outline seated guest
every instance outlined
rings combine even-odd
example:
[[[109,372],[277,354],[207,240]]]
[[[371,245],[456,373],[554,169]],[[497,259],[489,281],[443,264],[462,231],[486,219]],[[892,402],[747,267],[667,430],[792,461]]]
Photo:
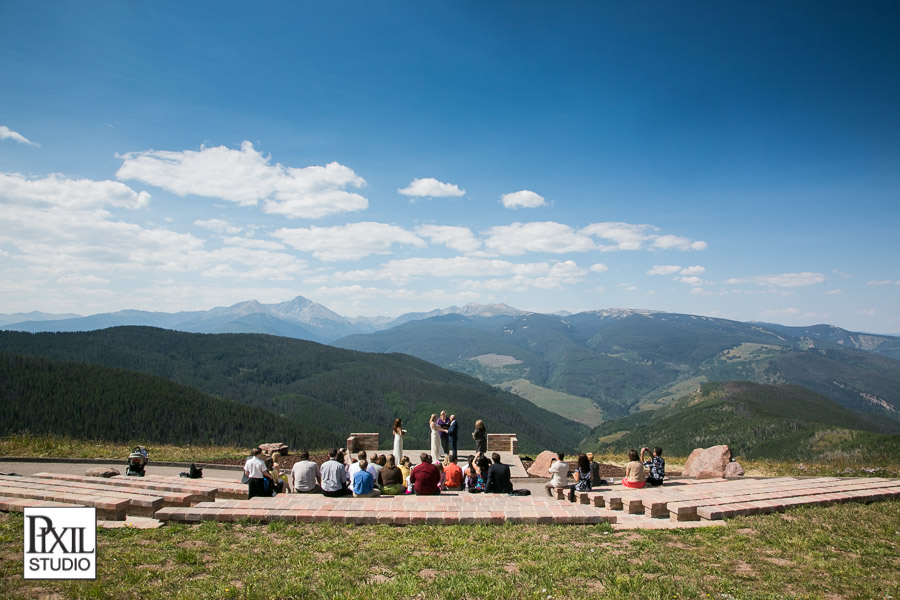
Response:
[[[458,490],[462,488],[463,480],[463,471],[457,464],[457,459],[455,454],[449,454],[447,464],[444,468],[445,476],[445,488],[448,490]]]
[[[289,476],[286,472],[282,473],[280,461],[282,457],[281,452],[275,452],[272,456],[273,464],[271,470],[274,480],[280,484],[279,494],[282,491],[291,492],[291,484]]]
[[[585,454],[579,454],[576,469],[574,474],[575,484],[570,489],[568,497],[570,501],[574,502],[575,498],[575,491],[590,491],[592,487],[591,469],[590,462]]]
[[[282,493],[284,489],[284,483],[280,477],[280,473],[277,472],[275,460],[272,456],[267,456],[264,461],[268,475],[268,481],[270,481],[271,488],[267,490],[267,495],[273,496],[279,493]]]
[[[622,485],[628,488],[639,489],[644,487],[646,480],[643,468],[643,464],[639,461],[639,456],[636,450],[631,449],[628,454],[629,461],[625,466],[626,475],[622,481]]]
[[[377,483],[380,484],[382,494],[387,495],[394,495],[403,494],[406,489],[402,472],[400,468],[396,466],[394,455],[388,455],[386,464],[379,473]]]
[[[410,475],[410,483],[416,495],[434,495],[440,493],[439,485],[440,481],[440,474],[435,466],[431,462],[432,458],[430,454],[423,452],[420,456],[421,463],[412,469]]]
[[[368,465],[367,460],[363,459],[359,461],[360,467],[354,476],[352,481],[353,485],[353,497],[376,497],[380,495],[380,491],[375,486],[375,477],[367,470]]]
[[[373,479],[377,477],[377,470],[368,460],[367,452],[364,450],[358,451],[358,460],[352,463],[347,470],[349,480],[352,482],[355,475],[361,468],[361,464],[364,460],[367,466],[366,470],[372,475]]]
[[[464,479],[465,489],[470,492],[482,491],[478,489],[478,478],[477,469],[474,463],[474,456],[469,456],[467,465],[464,471]]]
[[[439,482],[439,486],[438,486],[441,491],[446,491],[445,481],[446,475],[444,471],[443,465],[440,461],[436,463],[433,463],[435,467],[438,471],[440,477]]]
[[[492,454],[492,463],[488,469],[485,490],[486,493],[504,493],[508,494],[513,492],[510,470],[509,466],[501,463],[501,456],[496,452]]]
[[[551,477],[549,482],[545,484],[548,496],[553,496],[553,489],[567,487],[567,482],[569,467],[565,461],[563,452],[557,452],[557,458],[552,458],[549,473]]]
[[[649,468],[649,475],[646,480],[647,485],[658,486],[662,485],[665,477],[665,462],[662,456],[662,448],[658,446],[654,448],[652,456],[649,460],[644,461],[644,452],[650,453],[649,447],[645,447],[641,449],[640,459],[644,466]]]
[[[403,474],[403,480],[408,486],[408,480],[412,466],[411,461],[408,456],[402,457],[398,466]]]
[[[320,469],[320,478],[322,491],[324,496],[335,497],[346,495],[352,493],[348,486],[348,480],[343,459],[343,455],[336,449],[329,450],[329,459],[323,463]]]
[[[594,459],[594,454],[589,452],[586,455],[590,463],[591,471],[591,482],[592,488],[607,484],[602,478],[600,474],[600,465]]]
[[[309,460],[309,455],[308,451],[302,451],[299,456],[299,461],[295,463],[291,471],[294,491],[298,493],[312,493],[321,491],[319,483],[320,479],[319,466],[314,462]]]
[[[374,454],[369,461],[369,465],[373,468],[375,472],[374,474],[377,488],[382,489],[378,483],[378,474],[382,470],[383,466],[380,461],[383,455]]]

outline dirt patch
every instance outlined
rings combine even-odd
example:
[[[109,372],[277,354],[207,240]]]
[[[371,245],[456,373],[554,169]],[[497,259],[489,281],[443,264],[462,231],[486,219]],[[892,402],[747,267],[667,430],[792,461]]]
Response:
[[[433,581],[439,574],[438,570],[430,569],[423,569],[418,572],[419,577],[420,577],[426,581],[429,582]]]
[[[504,565],[503,566],[503,570],[508,573],[516,574],[519,573],[519,569],[517,565],[513,563],[508,563]]]
[[[367,576],[367,583],[371,584],[384,583],[392,580],[391,578],[385,575],[381,574],[375,574]]]
[[[735,563],[734,568],[735,573],[740,574],[738,575],[752,576],[756,574],[754,570],[750,564],[740,560]]]
[[[780,566],[793,566],[795,563],[791,560],[774,557],[765,556],[763,559],[773,564]]]

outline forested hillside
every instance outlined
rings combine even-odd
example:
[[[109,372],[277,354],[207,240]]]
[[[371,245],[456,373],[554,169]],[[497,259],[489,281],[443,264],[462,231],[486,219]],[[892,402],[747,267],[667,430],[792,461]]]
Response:
[[[121,368],[159,376],[213,396],[259,407],[309,427],[337,433],[344,440],[350,432],[380,432],[384,448],[390,445],[390,427],[394,418],[400,416],[409,432],[405,447],[428,447],[428,415],[441,410],[455,412],[462,426],[462,442],[465,448],[475,419],[484,419],[490,433],[516,432],[523,451],[533,452],[549,448],[572,448],[588,433],[588,428],[538,407],[520,397],[504,392],[470,377],[406,355],[379,355],[345,350],[301,340],[254,334],[192,334],[145,327],[120,327],[97,331],[73,333],[42,333],[0,332],[0,351]]]
[[[284,441],[294,448],[321,448],[336,445],[341,441],[337,433],[318,430],[259,409],[242,404],[205,395],[192,388],[174,383],[164,378],[108,367],[52,360],[0,352],[0,435],[14,432],[51,433],[89,439],[180,444],[231,444],[249,447],[273,439]]]
[[[677,400],[666,407],[607,422],[593,430],[581,445],[584,450],[621,452],[659,445],[670,455],[686,455],[698,447],[727,444],[736,455],[752,458],[807,459],[838,455],[883,454],[887,456],[900,450],[900,423],[854,412],[821,395],[795,385],[765,385],[742,382],[707,383],[697,392]]]
[[[852,333],[829,326],[789,328],[691,315],[613,309],[563,316],[531,313],[487,318],[456,315],[411,322],[374,334],[349,336],[333,343],[341,347],[367,351],[408,353],[509,389],[524,380],[539,388],[575,396],[595,404],[607,420],[627,415],[631,412],[663,406],[709,381],[745,380],[769,384],[790,383],[807,387],[853,410],[882,414],[900,420],[900,361],[893,357],[900,338]],[[541,404],[552,407],[552,399]]]

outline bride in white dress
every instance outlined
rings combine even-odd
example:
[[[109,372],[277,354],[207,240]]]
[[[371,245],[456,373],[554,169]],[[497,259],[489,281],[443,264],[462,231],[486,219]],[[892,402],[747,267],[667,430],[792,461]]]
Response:
[[[393,427],[394,440],[393,455],[394,455],[396,464],[399,465],[403,456],[403,436],[406,432],[406,430],[402,429],[402,422],[400,418],[396,418]]]
[[[440,462],[441,449],[440,432],[436,422],[437,416],[432,414],[429,421],[429,426],[431,430],[430,440],[431,444],[431,454],[433,459],[433,463],[436,464]]]

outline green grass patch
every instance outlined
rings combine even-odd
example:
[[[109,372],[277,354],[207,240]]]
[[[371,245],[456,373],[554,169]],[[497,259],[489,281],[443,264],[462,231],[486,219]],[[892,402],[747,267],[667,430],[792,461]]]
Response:
[[[123,443],[95,440],[84,440],[61,435],[45,434],[16,433],[0,437],[0,456],[67,458],[106,458],[119,460],[128,455],[136,445],[146,445],[153,461],[198,462],[228,458],[246,458],[248,449],[234,446],[203,446],[147,445],[142,439]]]
[[[593,428],[603,422],[603,412],[591,399],[564,393],[536,385],[525,379],[517,379],[499,384],[497,387],[525,398],[540,407]]]
[[[99,530],[98,535],[98,577],[96,581],[22,581],[22,515],[0,514],[0,596],[11,600],[42,598],[189,599],[350,598],[525,598],[529,599],[594,598],[680,599],[873,598],[900,597],[897,568],[900,563],[900,502],[888,501],[869,505],[851,504],[793,510],[783,514],[732,519],[723,527],[683,530],[615,532],[608,526],[355,526],[339,524],[282,524],[275,526],[209,523],[169,526],[156,530]]]

